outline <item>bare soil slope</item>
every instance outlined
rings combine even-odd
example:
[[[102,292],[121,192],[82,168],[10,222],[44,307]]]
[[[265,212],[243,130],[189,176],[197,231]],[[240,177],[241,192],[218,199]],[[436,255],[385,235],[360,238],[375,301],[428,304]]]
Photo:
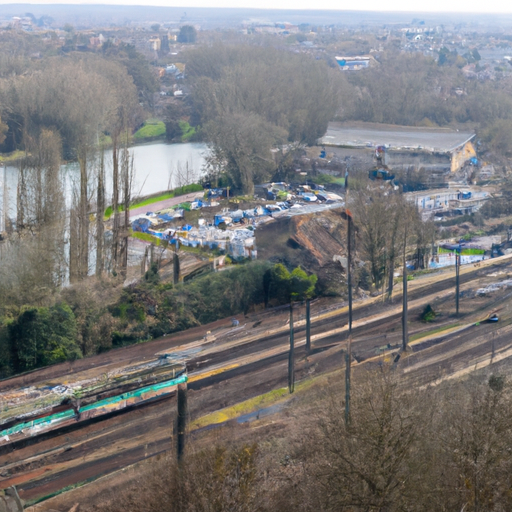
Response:
[[[276,262],[280,262],[292,267],[301,266],[304,270],[318,274],[320,282],[323,286],[332,287],[335,282],[339,283],[341,275],[340,263],[332,261],[334,256],[346,256],[346,223],[342,218],[339,210],[331,210],[320,213],[300,215],[289,218],[279,218],[274,221],[259,227],[256,231],[256,240],[259,258]]]

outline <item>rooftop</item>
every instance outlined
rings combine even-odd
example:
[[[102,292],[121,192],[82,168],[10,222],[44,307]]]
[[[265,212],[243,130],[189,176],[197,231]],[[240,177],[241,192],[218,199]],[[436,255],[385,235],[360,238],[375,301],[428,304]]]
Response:
[[[464,132],[443,128],[409,127],[383,124],[365,123],[340,123],[330,122],[326,134],[320,139],[320,143],[326,145],[352,147],[368,147],[385,146],[391,149],[422,150],[441,153],[449,153],[464,145],[476,135],[472,132]]]

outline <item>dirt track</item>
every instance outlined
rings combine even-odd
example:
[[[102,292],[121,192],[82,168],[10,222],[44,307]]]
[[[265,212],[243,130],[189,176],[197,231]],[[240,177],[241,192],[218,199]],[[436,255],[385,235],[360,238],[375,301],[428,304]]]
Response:
[[[225,320],[147,343],[117,350],[98,356],[41,370],[0,383],[0,390],[27,385],[43,380],[64,381],[66,374],[83,372],[88,375],[102,373],[121,363],[140,361],[162,351],[173,352],[187,360],[190,378],[189,399],[191,419],[286,385],[286,373],[288,340],[287,311],[283,309],[239,319],[243,329],[233,330]],[[1,454],[0,487],[16,484],[22,497],[27,500],[34,500],[70,485],[110,472],[168,449],[171,445],[172,427],[175,407],[173,398],[113,415],[106,419],[35,439],[33,444],[16,447],[15,451],[6,450]],[[418,339],[413,344],[413,351],[402,358],[399,367],[407,378],[420,385],[462,374],[478,365],[489,364],[494,350],[494,360],[504,359],[512,355],[509,302],[499,305],[503,309],[499,325],[483,324],[471,327],[475,320],[482,318],[504,297],[509,301],[507,290],[490,296],[461,302],[463,317],[459,320],[453,318],[453,278],[450,271],[411,282],[410,302],[418,310],[426,303],[433,303],[441,315],[436,328],[447,328],[456,323],[469,326],[465,330]],[[296,333],[298,380],[307,372],[319,373],[342,366],[347,313],[345,307],[330,311],[328,302],[320,301],[313,306],[313,351],[305,368],[303,308],[298,306]],[[384,305],[377,299],[370,299],[355,310],[353,353],[360,363],[381,358],[383,353],[377,349],[388,344],[392,347],[400,344],[400,311],[397,305]],[[463,290],[470,290],[499,277],[489,279],[490,268],[468,268],[462,275]],[[411,313],[411,335],[427,334],[433,327],[416,321],[416,314]],[[491,270],[512,270],[512,260],[497,260]],[[206,329],[218,336],[214,342],[204,343],[203,338]]]
[[[149,211],[154,212],[158,211],[175,206],[181,203],[193,201],[204,196],[204,192],[195,192],[164,200],[144,206],[130,210],[130,218],[145,214]]]

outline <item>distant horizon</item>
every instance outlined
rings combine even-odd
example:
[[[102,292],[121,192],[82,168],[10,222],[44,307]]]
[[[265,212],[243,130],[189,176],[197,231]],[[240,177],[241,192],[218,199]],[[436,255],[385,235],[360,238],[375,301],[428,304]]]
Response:
[[[185,4],[174,2],[170,3],[169,0],[152,0],[148,3],[141,4],[141,0],[113,0],[101,3],[96,0],[87,1],[79,0],[75,1],[65,0],[42,0],[34,2],[16,2],[0,0],[0,6],[39,6],[63,6],[106,7],[110,6],[123,7],[161,7],[187,9],[205,8],[210,9],[242,9],[282,11],[306,11],[313,12],[317,11],[356,12],[392,13],[417,15],[422,14],[512,14],[512,4],[504,8],[501,0],[489,0],[486,4],[486,9],[482,11],[479,3],[473,7],[458,0],[447,1],[439,0],[421,0],[413,4],[415,8],[411,8],[411,3],[403,0],[390,0],[384,9],[382,2],[375,0],[360,0],[357,9],[347,9],[339,7],[339,3],[334,0],[317,0],[315,7],[311,7],[311,2],[307,0],[281,0],[277,3],[271,0],[242,0],[242,2],[231,0],[190,0]]]
[[[70,3],[66,0],[61,3],[51,0],[45,3],[7,3],[0,0],[0,17],[6,19],[31,13],[36,17],[47,16],[51,17],[57,25],[71,24],[78,29],[88,29],[100,26],[125,26],[132,23],[139,24],[188,24],[195,25],[205,30],[239,26],[243,22],[266,23],[288,22],[295,25],[306,24],[325,26],[366,27],[366,28],[398,25],[405,26],[421,22],[427,27],[444,25],[448,27],[463,26],[467,29],[479,31],[493,31],[512,30],[512,12],[502,13],[483,13],[447,11],[443,12],[411,11],[342,10],[333,8],[329,0],[320,0],[320,8],[287,8],[283,1],[279,4],[279,8],[266,8],[261,5],[255,6],[247,5],[235,7],[227,5],[213,6],[139,5],[141,0],[135,0],[130,4],[122,0],[111,0],[118,3],[100,4],[93,0],[89,3]],[[198,3],[212,2],[214,0],[192,0]],[[157,4],[163,0],[149,0]],[[255,0],[244,0],[249,3]],[[370,3],[374,0],[363,0]],[[453,2],[450,7],[455,8]],[[228,2],[233,0],[220,0]]]

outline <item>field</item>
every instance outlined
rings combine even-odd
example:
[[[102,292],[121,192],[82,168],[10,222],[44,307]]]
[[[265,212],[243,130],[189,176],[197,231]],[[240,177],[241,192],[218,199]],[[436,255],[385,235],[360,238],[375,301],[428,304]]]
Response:
[[[136,140],[144,139],[160,137],[164,135],[166,130],[165,125],[162,121],[155,119],[150,119],[144,123],[144,126],[137,130],[133,136]]]

